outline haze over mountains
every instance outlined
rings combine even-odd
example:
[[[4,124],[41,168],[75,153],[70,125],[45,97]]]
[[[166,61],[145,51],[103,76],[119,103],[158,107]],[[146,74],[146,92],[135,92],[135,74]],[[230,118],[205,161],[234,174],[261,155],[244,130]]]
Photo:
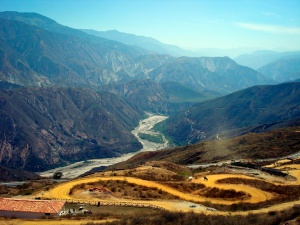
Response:
[[[94,158],[109,157],[140,149],[141,145],[131,132],[146,112],[158,113],[172,115],[166,122],[163,130],[176,144],[187,144],[213,137],[218,133],[227,132],[237,129],[245,130],[266,124],[295,120],[300,117],[299,83],[295,82],[271,86],[276,83],[289,82],[300,78],[299,53],[286,53],[260,64],[258,70],[239,64],[228,57],[188,57],[183,55],[185,51],[174,46],[163,44],[153,39],[129,34],[125,35],[117,31],[109,32],[82,31],[63,26],[48,18],[34,13],[0,12],[0,21],[0,164],[12,168],[19,168],[32,171],[43,170],[70,162]],[[237,61],[241,61],[248,57],[242,56]],[[251,56],[248,62],[256,58]],[[242,132],[232,132],[236,135]]]

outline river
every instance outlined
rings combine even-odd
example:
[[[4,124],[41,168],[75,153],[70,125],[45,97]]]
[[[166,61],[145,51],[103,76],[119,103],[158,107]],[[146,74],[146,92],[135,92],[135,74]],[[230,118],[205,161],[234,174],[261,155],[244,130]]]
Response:
[[[61,167],[38,173],[44,177],[52,177],[55,171],[63,171],[63,177],[68,179],[75,178],[87,172],[96,167],[104,166],[108,166],[127,160],[136,154],[145,151],[154,151],[168,147],[168,141],[163,137],[163,143],[161,144],[156,143],[145,140],[140,139],[137,133],[145,133],[152,134],[157,132],[150,131],[154,125],[168,118],[167,116],[156,115],[148,113],[149,117],[145,119],[140,121],[138,126],[131,132],[139,141],[144,147],[139,151],[126,154],[119,157],[95,159],[77,162],[63,167]]]

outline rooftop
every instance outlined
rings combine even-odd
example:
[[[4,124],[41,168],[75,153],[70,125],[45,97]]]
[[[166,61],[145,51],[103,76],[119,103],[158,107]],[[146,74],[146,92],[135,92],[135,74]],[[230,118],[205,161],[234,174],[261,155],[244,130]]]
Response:
[[[48,200],[34,200],[26,199],[6,198],[0,198],[0,211],[6,211],[25,212],[46,213],[54,214],[59,213],[62,209],[65,203],[65,201]]]

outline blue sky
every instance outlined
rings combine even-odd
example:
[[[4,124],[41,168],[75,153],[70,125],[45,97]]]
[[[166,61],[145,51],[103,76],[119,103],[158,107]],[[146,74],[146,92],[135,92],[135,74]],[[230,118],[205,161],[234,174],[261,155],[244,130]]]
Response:
[[[243,47],[269,49],[300,50],[300,0],[0,0],[0,11],[35,12],[46,16],[64,25],[75,28],[93,29],[102,31],[115,29],[122,32],[151,37],[165,43],[177,45],[184,48],[194,49],[205,48],[220,48],[225,49]]]

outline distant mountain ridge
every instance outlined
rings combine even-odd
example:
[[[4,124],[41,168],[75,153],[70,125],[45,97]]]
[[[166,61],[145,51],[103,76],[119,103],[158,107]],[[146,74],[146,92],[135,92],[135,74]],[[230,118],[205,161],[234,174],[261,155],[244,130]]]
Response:
[[[255,85],[269,83],[273,81],[267,80],[263,75],[250,68],[239,65],[228,57],[199,57],[195,58],[181,57],[166,63],[152,70],[148,76],[152,79],[159,83],[170,82],[179,82],[187,86],[189,86],[199,90],[210,90],[225,94]]]
[[[268,64],[258,69],[258,71],[264,75],[264,76],[274,80],[279,83],[285,82],[289,82],[298,79],[300,79],[300,52],[299,55],[288,56],[275,60]]]
[[[1,19],[0,34],[1,39],[0,54],[1,67],[0,74],[0,79],[5,81],[23,86],[48,86],[87,87],[97,89],[98,86],[110,83],[125,83],[137,79],[150,78],[159,83],[170,82],[178,82],[186,86],[190,86],[195,89],[223,93],[228,93],[254,85],[271,83],[255,71],[237,64],[228,57],[202,57],[194,58],[184,57],[176,58],[166,55],[149,54],[149,52],[140,48],[130,46],[114,41],[90,35],[82,31],[63,26],[48,18],[34,13],[2,12],[0,16],[7,19]]]
[[[90,86],[108,83],[109,82],[130,79],[131,71],[120,71],[124,67],[129,68],[135,58],[140,54],[125,45],[113,43],[110,47],[91,42],[74,36],[48,32],[37,27],[27,25],[18,21],[1,19],[0,31],[1,43],[0,51],[1,55],[2,67],[0,74],[2,80],[22,85],[45,86],[61,85],[68,86]]]
[[[233,59],[239,64],[255,69],[258,69],[266,65],[282,58],[283,59],[287,57],[289,57],[300,56],[300,51],[280,52],[271,51],[263,50],[259,50],[261,51],[256,51],[250,54],[244,54],[239,56]]]
[[[178,46],[166,44],[160,42],[153,38],[131,34],[126,33],[117,31],[118,30],[100,31],[90,30],[86,29],[82,29],[82,31],[95,36],[105,38],[111,40],[117,41],[123,43],[127,45],[131,45],[140,47],[154,53],[161,54],[168,54],[174,56],[189,56],[193,55],[193,53],[189,51],[179,48]]]

